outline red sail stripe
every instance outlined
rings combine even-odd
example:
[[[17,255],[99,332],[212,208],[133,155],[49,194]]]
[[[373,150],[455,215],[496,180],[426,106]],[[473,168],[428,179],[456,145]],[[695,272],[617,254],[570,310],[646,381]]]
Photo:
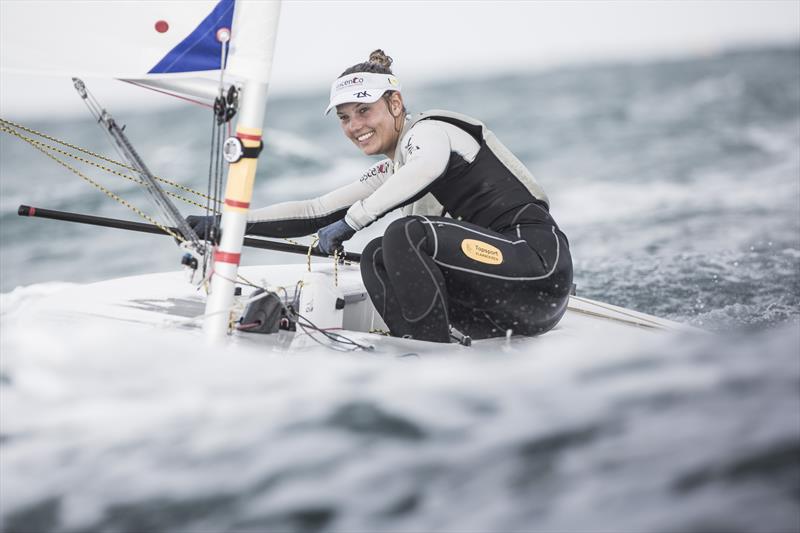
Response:
[[[234,264],[239,264],[241,254],[224,252],[216,250],[214,253],[214,262],[220,262]]]
[[[225,199],[225,204],[232,207],[243,208],[249,208],[250,204],[249,202],[243,202],[229,199]]]
[[[247,134],[239,132],[237,132],[236,136],[241,139],[244,140],[261,141],[262,137],[261,135],[257,135]]]

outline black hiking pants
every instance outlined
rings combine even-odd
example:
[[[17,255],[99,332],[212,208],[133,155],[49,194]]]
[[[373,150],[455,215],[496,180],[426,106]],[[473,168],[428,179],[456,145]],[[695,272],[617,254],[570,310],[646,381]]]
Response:
[[[370,242],[362,252],[361,271],[363,280],[373,303],[394,336],[437,342],[450,342],[450,325],[474,339],[504,336],[508,330],[520,335],[537,335],[554,327],[566,311],[572,280],[572,263],[567,239],[543,209],[529,209],[536,217],[515,217],[515,224],[502,227],[497,231],[454,219],[439,217],[409,216],[391,223],[383,236]]]

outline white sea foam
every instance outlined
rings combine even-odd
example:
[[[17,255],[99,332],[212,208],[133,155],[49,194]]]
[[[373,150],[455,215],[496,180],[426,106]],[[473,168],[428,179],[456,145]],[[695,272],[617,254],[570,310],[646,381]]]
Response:
[[[776,371],[789,359],[790,345],[771,351],[769,358],[747,356],[746,344],[724,348],[706,340],[676,339],[628,350],[591,340],[565,341],[559,350],[539,354],[534,341],[515,344],[507,353],[468,352],[455,357],[430,357],[412,360],[318,352],[292,355],[240,347],[229,349],[209,348],[199,336],[122,324],[111,329],[89,322],[54,327],[44,338],[33,324],[23,324],[3,346],[23,355],[12,368],[3,368],[11,383],[1,387],[2,433],[8,437],[0,460],[4,484],[15,489],[0,492],[2,516],[52,497],[61,498],[59,530],[89,528],[105,517],[114,505],[132,505],[131,513],[147,513],[146,502],[202,509],[205,499],[236,497],[238,506],[209,508],[194,519],[155,514],[161,529],[231,529],[232,522],[279,516],[312,509],[332,509],[337,530],[417,530],[446,529],[517,530],[525,523],[568,529],[614,523],[651,531],[662,517],[658,510],[677,478],[745,448],[764,449],[795,433],[777,418],[746,426],[764,414],[754,393],[766,398],[780,386]],[[753,392],[728,398],[721,384],[757,379],[774,380]],[[685,517],[708,514],[713,507],[695,507],[689,501],[669,503],[673,512]],[[607,515],[604,508],[622,497],[637,512]],[[419,502],[409,513],[385,513],[412,495]],[[486,508],[487,494],[506,494],[497,505]],[[720,412],[713,395],[736,404]],[[798,369],[787,369],[786,379],[797,377]],[[740,440],[725,449],[733,434]],[[797,342],[778,331],[784,342]]]
[[[75,286],[77,284],[54,281],[27,286],[18,287],[8,293],[0,293],[0,317],[6,318],[10,318],[17,313],[20,313],[24,306],[38,299]]]

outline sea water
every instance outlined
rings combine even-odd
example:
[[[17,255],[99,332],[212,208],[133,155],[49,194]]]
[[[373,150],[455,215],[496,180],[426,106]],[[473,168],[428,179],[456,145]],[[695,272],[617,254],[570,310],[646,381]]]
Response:
[[[200,339],[165,329],[147,331],[88,323],[42,330],[29,308],[41,298],[74,284],[176,268],[180,254],[170,238],[16,216],[18,204],[136,220],[137,216],[20,141],[3,134],[0,188],[0,528],[4,531],[799,531],[800,523],[800,47],[745,50],[682,60],[586,66],[433,84],[405,91],[410,111],[444,107],[478,117],[533,171],[550,196],[553,216],[570,239],[578,294],[700,327],[712,335],[659,337],[638,347],[597,346],[590,338],[544,354],[532,343],[409,359],[320,350],[291,355],[247,348],[210,349]],[[253,206],[312,197],[354,180],[369,163],[340,133],[334,119],[320,118],[326,95],[320,94],[271,98]],[[204,108],[184,107],[117,117],[153,172],[198,190],[206,189],[211,118]],[[115,156],[93,120],[25,124],[68,142]],[[137,186],[80,166],[81,171],[136,205],[148,206]],[[303,262],[303,257],[247,250],[245,264]],[[178,203],[185,215],[203,210]]]

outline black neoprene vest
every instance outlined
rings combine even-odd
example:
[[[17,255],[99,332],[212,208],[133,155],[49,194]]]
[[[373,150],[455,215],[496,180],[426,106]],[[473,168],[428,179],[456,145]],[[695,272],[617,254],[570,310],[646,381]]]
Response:
[[[484,140],[483,127],[449,116],[429,115],[420,120],[437,120],[456,126],[471,135],[478,143],[480,147],[475,159],[470,163],[457,153],[452,152],[444,174],[436,179],[426,192],[431,192],[451,217],[502,232],[512,225],[520,222],[537,223],[543,222],[540,209],[526,209],[515,221],[515,216],[526,204],[536,204],[547,212],[548,206],[546,202],[535,197],[532,193],[497,156]]]

